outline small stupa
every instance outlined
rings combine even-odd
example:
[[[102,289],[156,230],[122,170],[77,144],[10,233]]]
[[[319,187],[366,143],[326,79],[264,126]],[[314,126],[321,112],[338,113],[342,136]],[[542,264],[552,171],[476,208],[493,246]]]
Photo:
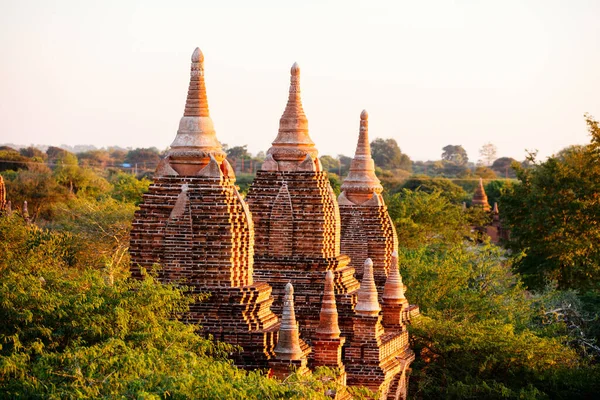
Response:
[[[491,208],[488,202],[488,198],[485,192],[482,178],[480,178],[477,188],[475,190],[472,201],[472,205],[477,207],[481,207],[485,212],[490,211]]]

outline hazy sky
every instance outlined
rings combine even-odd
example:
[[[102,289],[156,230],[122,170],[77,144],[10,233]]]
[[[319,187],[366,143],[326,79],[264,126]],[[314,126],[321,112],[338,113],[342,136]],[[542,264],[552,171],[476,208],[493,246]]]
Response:
[[[526,149],[537,149],[544,157],[568,145],[589,142],[582,114],[588,111],[600,119],[600,1],[414,1],[224,1],[56,1],[0,0],[0,143],[84,144],[166,148],[173,141],[186,99],[191,54],[197,45],[204,53],[209,104],[219,140],[230,145],[247,145],[251,152],[267,150],[275,137],[287,97],[290,67],[295,60],[301,65],[303,105],[309,120],[310,133],[321,154],[353,154],[358,133],[360,110],[369,110],[371,137],[394,138],[412,159],[439,159],[443,145],[460,143],[467,149],[470,159],[477,160],[480,146],[489,141],[498,146],[499,155],[523,159]]]

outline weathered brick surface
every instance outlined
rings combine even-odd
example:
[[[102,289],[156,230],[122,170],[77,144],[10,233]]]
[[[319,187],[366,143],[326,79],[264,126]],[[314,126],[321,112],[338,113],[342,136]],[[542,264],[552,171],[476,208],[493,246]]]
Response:
[[[234,359],[238,365],[248,368],[270,368],[273,375],[283,378],[294,368],[308,374],[309,368],[322,365],[339,368],[339,381],[383,391],[383,398],[405,398],[408,367],[414,356],[408,345],[407,323],[418,314],[418,308],[397,300],[402,280],[397,276],[391,277],[381,314],[379,304],[390,268],[397,268],[391,256],[398,245],[394,228],[380,195],[381,187],[376,179],[368,145],[366,111],[361,114],[361,139],[346,187],[344,202],[340,208],[327,178],[320,165],[314,144],[308,135],[308,123],[300,102],[299,66],[293,65],[288,101],[278,135],[249,191],[246,204],[235,187],[235,177],[216,138],[206,99],[202,53],[197,49],[193,54],[190,83],[184,116],[170,151],[157,169],[155,179],[134,218],[130,248],[133,276],[141,278],[141,268],[150,268],[156,263],[162,266],[158,273],[160,281],[188,285],[193,293],[210,292],[209,299],[192,305],[184,320],[202,325],[205,333],[213,335],[215,339],[242,346],[244,351]],[[366,270],[368,289],[360,295],[361,305],[357,305],[358,282],[354,270],[370,257],[374,266]],[[285,288],[289,282],[284,325],[281,329],[277,316],[283,313]],[[326,294],[323,285],[327,270]],[[280,333],[283,340],[277,346]]]
[[[340,224],[337,203],[332,193],[326,173],[318,171],[258,171],[246,198],[252,214],[256,240],[254,248],[254,270],[256,279],[268,282],[273,288],[274,301],[272,309],[279,316],[281,312],[285,284],[291,281],[295,289],[296,303],[296,317],[299,321],[302,336],[310,342],[318,325],[321,305],[322,286],[326,271],[333,270],[338,310],[341,316],[352,317],[358,283],[355,278],[353,268],[348,266],[350,259],[346,256],[340,255]],[[352,333],[352,325],[349,318],[341,318],[340,327],[344,335],[349,337]],[[279,205],[282,198],[281,193],[285,193],[285,206],[290,214],[281,216],[280,210],[284,207]],[[280,234],[273,234],[282,219],[286,219],[285,230]],[[272,249],[291,245],[291,252],[273,251]]]
[[[377,206],[353,205],[339,205],[341,221],[341,253],[349,256],[352,260],[350,265],[355,268],[357,279],[362,279],[362,264],[366,258],[371,258],[374,265],[374,277],[380,296],[391,266],[391,255],[398,247],[397,237],[394,226],[389,215],[385,204]]]
[[[270,294],[271,290],[267,283],[253,283],[252,274],[253,233],[251,217],[231,180],[224,177],[220,179],[189,177],[157,177],[136,213],[131,234],[130,252],[133,266],[132,274],[137,277],[141,276],[139,266],[149,269],[156,263],[162,266],[157,275],[162,282],[179,283],[190,286],[193,292],[211,292],[209,300],[194,304],[186,318],[188,322],[201,324],[206,331],[218,339],[243,346],[245,351],[240,359],[244,364],[265,367],[267,359],[272,356],[278,322],[276,317],[269,308],[273,300]]]

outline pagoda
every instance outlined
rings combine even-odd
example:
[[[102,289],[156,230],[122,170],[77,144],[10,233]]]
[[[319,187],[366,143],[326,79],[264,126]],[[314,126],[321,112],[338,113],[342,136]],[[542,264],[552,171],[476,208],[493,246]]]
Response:
[[[482,178],[480,178],[478,185],[475,190],[472,201],[472,205],[477,207],[481,207],[486,212],[490,211],[491,209],[484,187]]]
[[[256,241],[254,248],[255,273],[257,278],[267,282],[273,287],[274,302],[272,308],[276,315],[282,313],[284,289],[288,282],[292,282],[296,295],[296,314],[304,338],[310,343],[313,339],[320,320],[321,285],[326,272],[331,270],[336,291],[337,309],[341,315],[351,316],[359,283],[354,276],[354,269],[349,265],[350,257],[340,254],[340,216],[335,194],[330,184],[326,173],[322,169],[314,143],[309,136],[308,121],[301,102],[300,71],[299,65],[295,62],[291,69],[291,77],[287,104],[280,120],[278,133],[261,168],[257,173],[246,198],[253,217]],[[352,321],[347,317],[339,326],[346,335],[352,335]]]
[[[133,277],[141,278],[145,269],[152,269],[154,264],[161,264],[157,277],[163,282],[186,285],[195,293],[210,293],[209,299],[192,304],[189,313],[184,317],[187,322],[200,324],[206,333],[217,339],[242,346],[244,350],[237,362],[247,367],[267,367],[268,360],[272,357],[279,325],[278,318],[269,310],[272,302],[271,287],[266,283],[253,281],[253,253],[254,239],[253,222],[247,206],[235,186],[235,175],[217,138],[208,107],[204,76],[204,56],[198,47],[192,56],[189,88],[183,116],[180,121],[177,134],[166,156],[157,167],[153,181],[134,217],[130,247]]]
[[[371,155],[368,126],[368,112],[364,109],[360,116],[360,124],[358,141],[355,154],[350,166],[348,175],[344,180],[341,187],[342,191],[338,198],[341,221],[341,252],[352,257],[351,266],[355,268],[357,278],[362,279],[362,264],[368,257],[373,261],[375,282],[379,291],[382,291],[391,267],[391,254],[398,248],[398,240],[394,225],[389,215],[382,194],[383,188],[375,173],[375,165]]]

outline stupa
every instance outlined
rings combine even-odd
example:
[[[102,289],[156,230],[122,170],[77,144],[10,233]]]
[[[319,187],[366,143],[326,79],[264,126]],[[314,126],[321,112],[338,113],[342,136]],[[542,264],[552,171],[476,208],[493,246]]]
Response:
[[[487,195],[486,195],[484,187],[482,178],[480,178],[477,188],[475,190],[472,201],[472,205],[474,206],[483,208],[484,211],[491,211],[491,208],[489,204]]]
[[[304,374],[318,366],[336,367],[338,382],[365,386],[380,393],[382,399],[405,399],[410,361],[415,357],[408,345],[407,324],[419,309],[408,305],[394,252],[396,244],[392,226],[390,231],[373,229],[369,223],[355,227],[360,237],[377,245],[372,253],[357,253],[357,265],[370,254],[378,260],[389,260],[387,264],[377,264],[384,277],[379,289],[373,261],[367,259],[361,284],[355,277],[350,258],[340,253],[341,231],[340,209],[333,191],[317,157],[318,152],[308,133],[308,124],[300,98],[300,69],[296,63],[292,68],[288,102],[280,122],[279,132],[244,201],[235,186],[235,176],[216,137],[206,98],[202,52],[197,48],[192,57],[190,85],[183,118],[171,148],[156,170],[154,180],[135,215],[130,246],[134,277],[142,278],[144,270],[159,264],[158,277],[163,282],[188,285],[194,293],[210,292],[210,299],[193,304],[184,320],[198,324],[216,339],[242,346],[244,352],[234,360],[242,367],[269,369],[274,376],[284,378],[294,370]],[[360,125],[365,128],[350,176],[345,184],[345,197],[355,208],[370,207],[383,215],[378,221],[383,221],[387,215],[370,156],[365,113]]]
[[[373,261],[375,281],[379,292],[381,293],[391,266],[391,254],[398,246],[398,240],[394,225],[389,215],[382,194],[383,188],[375,173],[375,165],[371,155],[368,126],[368,112],[364,109],[360,116],[359,136],[355,154],[350,166],[349,174],[344,180],[341,187],[342,191],[338,198],[341,221],[341,252],[350,256],[352,260],[351,264],[356,270],[356,277],[362,279],[362,264],[365,259],[369,258]]]
[[[247,206],[235,186],[235,176],[218,141],[209,112],[204,77],[204,56],[198,47],[192,55],[190,81],[184,114],[179,123],[179,129],[168,153],[158,166],[152,183],[135,215],[131,236],[130,251],[133,268],[132,273],[134,277],[142,277],[142,268],[151,269],[156,262],[162,266],[157,275],[161,281],[190,286],[192,293],[211,292],[210,298],[192,305],[186,321],[200,324],[206,334],[211,334],[217,339],[241,346],[245,349],[237,363],[251,367],[267,367],[268,360],[272,357],[279,325],[278,318],[269,310],[272,302],[271,287],[266,283],[253,281],[253,251],[254,239],[253,222]]]
[[[291,77],[287,104],[280,120],[278,134],[267,153],[266,159],[251,185],[246,198],[253,217],[256,240],[254,249],[255,273],[257,278],[267,282],[272,286],[275,299],[272,308],[276,314],[280,314],[283,306],[284,286],[290,281],[296,290],[296,312],[303,337],[310,343],[313,339],[320,320],[320,309],[321,287],[326,271],[332,270],[336,292],[337,310],[342,315],[351,316],[359,283],[354,276],[354,269],[349,266],[350,258],[340,254],[340,217],[336,199],[326,174],[322,169],[316,148],[309,136],[307,118],[302,107],[300,84],[300,68],[296,62],[291,69]],[[339,326],[346,336],[352,334],[351,319],[345,319]]]

